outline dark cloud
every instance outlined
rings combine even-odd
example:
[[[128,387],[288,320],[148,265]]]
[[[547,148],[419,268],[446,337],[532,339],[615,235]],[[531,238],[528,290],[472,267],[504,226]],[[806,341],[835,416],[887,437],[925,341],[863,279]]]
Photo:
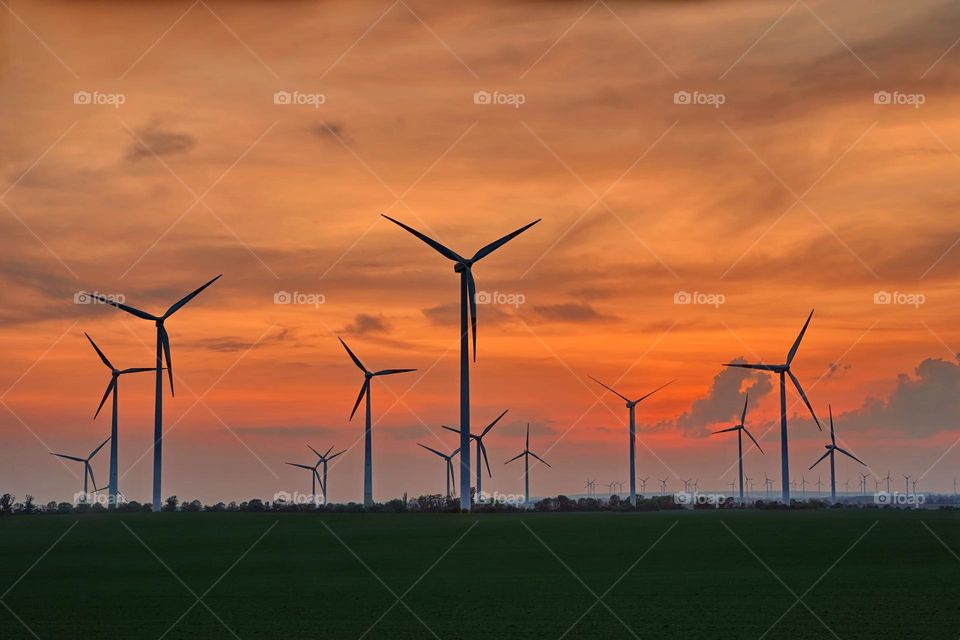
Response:
[[[285,341],[291,334],[289,329],[285,328],[280,331],[269,335],[258,341],[253,341],[235,336],[231,336],[194,340],[183,345],[187,347],[205,349],[218,352],[237,352],[250,350],[259,346],[263,346],[267,344],[281,342]]]
[[[322,121],[311,128],[312,133],[321,138],[335,140],[338,138],[346,140],[343,125],[339,123],[331,121]]]
[[[848,371],[853,367],[850,363],[830,363],[826,379],[831,379],[843,376]]]
[[[587,303],[561,303],[563,304],[535,305],[534,310],[544,321],[559,322],[584,323],[607,322],[617,320],[615,316],[608,315],[600,313],[591,305]]]
[[[719,422],[737,419],[741,413],[745,396],[749,394],[749,408],[756,407],[760,400],[772,390],[773,386],[770,374],[734,367],[727,367],[720,371],[714,378],[707,395],[694,401],[689,409],[678,417],[674,425],[687,435],[697,437],[709,435],[708,427]],[[731,361],[737,363],[744,363],[745,359],[741,357]]]
[[[460,303],[452,303],[426,308],[421,310],[425,317],[432,323],[439,326],[457,326],[460,321]],[[510,320],[513,315],[503,310],[501,305],[480,305],[477,312],[478,324],[481,328],[485,324],[499,324]]]
[[[382,334],[389,333],[389,326],[382,315],[376,316],[364,313],[359,313],[354,318],[353,322],[349,323],[343,330],[344,333],[356,334],[363,335],[373,333],[378,333]]]
[[[156,123],[135,132],[137,137],[128,149],[125,158],[129,161],[137,161],[144,158],[177,154],[185,154],[192,150],[196,143],[196,138],[188,134],[166,129]]]
[[[333,427],[320,425],[281,425],[265,426],[233,427],[233,430],[242,435],[259,436],[274,438],[278,437],[283,438],[304,438],[326,436],[333,435],[339,433],[338,429]]]

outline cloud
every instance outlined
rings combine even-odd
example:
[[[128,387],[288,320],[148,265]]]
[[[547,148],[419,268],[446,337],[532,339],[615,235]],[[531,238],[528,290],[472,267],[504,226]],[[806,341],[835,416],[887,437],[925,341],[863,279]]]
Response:
[[[128,149],[125,158],[129,161],[134,162],[144,158],[177,154],[185,154],[192,150],[196,143],[196,138],[188,134],[166,129],[157,124],[152,124],[135,132],[137,137]]]
[[[208,338],[196,340],[189,342],[184,346],[196,348],[200,348],[218,352],[235,352],[246,351],[272,343],[282,342],[288,338],[291,333],[289,329],[285,328],[278,333],[265,337],[258,341],[252,341],[236,336],[228,336],[216,338]]]
[[[432,323],[439,326],[456,326],[460,321],[460,304],[452,303],[426,308],[421,310],[425,317]],[[510,319],[511,315],[497,305],[483,305],[478,307],[477,318],[480,328],[485,324],[500,324]]]
[[[834,379],[842,376],[851,369],[852,365],[849,363],[838,364],[840,363],[830,363],[826,379]]]
[[[258,436],[273,438],[308,438],[314,436],[325,436],[337,434],[338,430],[334,427],[319,425],[283,425],[265,426],[237,427],[233,427],[233,430],[243,435]]]
[[[756,407],[760,400],[772,390],[773,385],[768,374],[735,367],[728,367],[720,371],[714,378],[707,395],[694,401],[689,409],[677,418],[674,425],[689,436],[701,437],[709,435],[709,426],[721,422],[739,418],[745,397],[749,394],[749,408]],[[741,357],[731,361],[737,363],[744,363],[745,359]]]
[[[349,333],[363,335],[373,333],[389,333],[389,327],[382,315],[376,316],[364,313],[359,313],[354,318],[353,322],[349,323],[343,330],[344,333]]]
[[[552,322],[587,323],[604,322],[617,320],[617,317],[599,313],[592,305],[585,303],[564,303],[548,305],[534,305],[534,310],[543,320]]]

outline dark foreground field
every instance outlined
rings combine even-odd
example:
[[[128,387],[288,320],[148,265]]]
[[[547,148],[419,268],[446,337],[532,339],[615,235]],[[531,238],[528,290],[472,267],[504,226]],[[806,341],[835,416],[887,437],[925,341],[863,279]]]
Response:
[[[627,514],[603,513],[460,516],[399,514],[150,514],[14,517],[0,519],[0,604],[0,638],[423,638],[768,638],[958,638],[960,632],[960,513],[855,511],[787,512],[698,511]]]

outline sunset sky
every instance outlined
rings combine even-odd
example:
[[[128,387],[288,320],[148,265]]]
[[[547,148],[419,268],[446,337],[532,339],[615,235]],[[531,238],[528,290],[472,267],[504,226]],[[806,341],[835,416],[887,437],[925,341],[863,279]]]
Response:
[[[759,489],[765,474],[779,479],[779,399],[774,377],[720,367],[736,358],[780,364],[811,309],[817,309],[794,366],[824,424],[831,403],[839,437],[879,477],[920,477],[919,491],[952,491],[960,458],[960,328],[960,214],[960,5],[950,0],[533,2],[527,3],[330,2],[6,2],[0,8],[0,163],[0,394],[0,491],[66,501],[81,487],[81,465],[62,465],[49,451],[85,455],[109,433],[109,413],[91,418],[110,377],[82,334],[88,332],[120,368],[152,365],[154,326],[109,307],[73,302],[78,290],[123,295],[127,303],[157,314],[217,273],[223,278],[169,321],[177,395],[165,401],[164,496],[227,502],[310,488],[307,475],[283,462],[313,463],[307,444],[348,450],[330,470],[330,499],[339,502],[362,498],[362,415],[347,421],[362,379],[335,338],[341,335],[371,369],[410,367],[419,371],[374,382],[374,494],[380,500],[443,490],[444,464],[414,444],[453,450],[457,437],[439,428],[458,420],[458,279],[449,262],[379,215],[386,212],[465,254],[539,217],[543,221],[477,266],[478,287],[500,301],[479,306],[478,358],[472,371],[474,429],[511,410],[487,440],[494,474],[484,489],[522,493],[522,464],[501,464],[521,450],[528,421],[534,450],[554,466],[532,470],[532,494],[582,493],[588,476],[600,486],[628,479],[626,408],[587,377],[594,376],[632,397],[677,380],[639,407],[638,477],[667,478],[671,492],[692,476],[702,489],[728,489],[735,476],[736,438],[706,435],[735,419],[750,389],[748,424],[767,454],[748,453],[745,469]],[[149,374],[121,380],[120,489],[132,500],[150,497],[153,380]],[[828,480],[828,469],[807,471],[827,441],[789,390],[791,476]],[[274,304],[277,292],[296,292],[323,304]],[[838,460],[838,482],[857,486],[859,468]],[[107,450],[94,465],[99,483],[106,484]],[[697,293],[695,304],[676,304],[677,292]],[[275,104],[278,90],[302,104]],[[75,104],[76,91],[104,104]]]

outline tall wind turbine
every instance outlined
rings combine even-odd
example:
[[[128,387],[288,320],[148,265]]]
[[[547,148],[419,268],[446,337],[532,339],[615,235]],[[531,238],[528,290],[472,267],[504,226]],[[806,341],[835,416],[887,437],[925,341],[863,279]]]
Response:
[[[780,386],[781,422],[781,432],[782,500],[785,505],[790,506],[790,491],[786,402],[786,390],[785,375],[789,376],[796,389],[806,405],[819,429],[823,430],[818,419],[799,381],[790,368],[813,314],[812,310],[787,355],[785,364],[770,365],[761,363],[728,363],[723,366],[762,370],[778,374]]]
[[[309,449],[318,456],[318,464],[322,464],[323,469],[322,476],[320,479],[321,488],[323,496],[323,503],[325,506],[328,502],[328,487],[327,482],[328,468],[328,464],[330,461],[346,452],[342,451],[332,455],[330,454],[334,447],[332,446],[323,454],[321,454],[311,446],[307,445]]]
[[[437,450],[422,444],[416,443],[421,447],[435,454],[446,461],[446,497],[452,497],[456,491],[456,486],[454,477],[455,475],[452,459],[460,452],[459,448],[449,454],[445,454]]]
[[[826,452],[810,467],[811,470],[825,458],[830,457],[831,485],[831,499],[836,501],[835,455],[835,452],[839,452],[854,460],[862,465],[867,465],[857,458],[851,453],[836,445],[835,432],[832,414],[832,406],[828,405],[829,412],[831,444],[825,445]],[[849,485],[849,481],[847,481],[847,486]]]
[[[529,457],[532,456],[550,468],[552,466],[536,454],[529,450],[529,422],[527,426],[526,438],[524,451],[504,463],[507,464],[522,457],[524,458],[525,503],[529,503]]]
[[[372,470],[371,391],[371,380],[375,377],[416,371],[416,369],[388,369],[375,372],[368,370],[350,349],[342,338],[338,338],[354,363],[364,373],[364,381],[350,416],[351,421],[362,400],[366,397],[365,413],[364,478],[364,491],[363,502],[365,506],[373,505]]]
[[[111,439],[109,470],[109,496],[108,507],[113,511],[116,507],[119,493],[118,486],[118,384],[120,375],[152,371],[154,368],[130,368],[122,370],[116,369],[89,335],[84,333],[106,367],[111,370],[111,379],[95,413],[94,420],[98,416],[108,397],[112,394],[112,408]]]
[[[486,448],[482,440],[509,410],[504,410],[495,420],[486,426],[480,434],[469,434],[470,439],[474,441],[476,445],[476,490],[478,497],[482,489],[482,472],[480,464],[481,460],[485,463],[488,473],[488,477],[492,477]],[[460,433],[460,429],[455,429],[448,426],[441,426],[445,429],[456,433]]]
[[[171,397],[174,393],[170,342],[165,323],[172,315],[222,276],[222,274],[212,279],[174,304],[162,315],[156,316],[98,294],[92,294],[93,298],[123,310],[139,318],[155,323],[157,331],[156,345],[154,435],[153,452],[154,456],[152,503],[152,511],[159,512],[161,508],[162,438],[163,434],[162,419],[162,398],[164,359],[169,378]]]
[[[739,477],[739,492],[740,502],[744,503],[744,482],[743,465],[742,434],[745,432],[754,443],[763,455],[762,448],[745,426],[745,419],[749,397],[747,393],[743,408],[740,423],[728,428],[713,432],[715,434],[737,431],[738,441],[738,455]]]
[[[471,258],[467,259],[436,241],[414,229],[388,216],[382,216],[401,227],[418,238],[443,256],[455,263],[454,271],[460,274],[460,301],[461,311],[460,334],[460,413],[461,487],[469,487],[471,463],[469,446],[471,429],[470,418],[469,361],[469,343],[468,336],[472,333],[474,361],[476,357],[476,285],[472,270],[473,265],[540,221],[538,219],[481,248]],[[462,489],[460,499],[461,511],[467,511],[471,509],[470,491]]]
[[[615,390],[611,387],[592,377],[590,378],[625,401],[629,414],[629,477],[630,503],[635,508],[637,504],[636,492],[635,461],[636,418],[635,409],[636,405],[665,387],[672,383],[673,381],[667,383],[645,395],[635,400],[630,399]]]
[[[84,467],[84,473],[83,488],[84,498],[86,501],[89,495],[88,486],[88,477],[93,486],[95,491],[99,491],[96,484],[92,467],[90,463],[92,459],[106,444],[111,439],[109,437],[93,450],[86,458],[82,458],[65,454],[55,453],[50,454],[61,458],[83,463]]]

